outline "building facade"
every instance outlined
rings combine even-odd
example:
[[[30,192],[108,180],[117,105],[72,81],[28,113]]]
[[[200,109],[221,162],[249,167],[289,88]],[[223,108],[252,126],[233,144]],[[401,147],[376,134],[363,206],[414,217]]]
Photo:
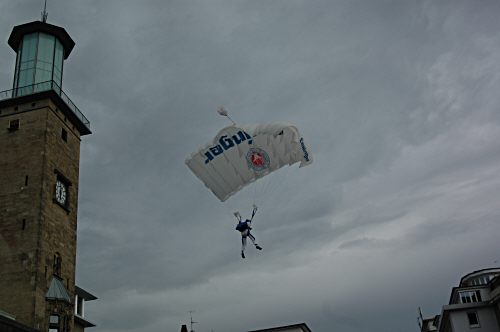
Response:
[[[64,60],[69,56],[75,44],[65,29],[45,22],[36,21],[14,27],[7,42],[17,54],[13,87],[0,93],[0,311],[4,313],[2,319],[9,319],[30,329],[62,332],[82,330],[82,324],[88,326],[93,325],[75,314],[80,289],[75,284],[79,166],[81,137],[91,133],[88,120],[62,90]],[[85,292],[86,299],[96,299]]]
[[[453,288],[450,297],[449,303],[442,308],[441,314],[426,318],[420,316],[419,321],[421,332],[463,332],[472,330],[475,332],[500,332],[500,268],[489,268],[472,272],[462,277],[458,286]]]

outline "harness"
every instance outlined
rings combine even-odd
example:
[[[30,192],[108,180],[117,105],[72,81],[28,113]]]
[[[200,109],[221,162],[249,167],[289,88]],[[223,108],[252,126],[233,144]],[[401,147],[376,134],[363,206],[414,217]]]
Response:
[[[241,232],[245,231],[246,230],[251,229],[249,225],[248,226],[248,221],[241,222],[241,220],[236,226],[236,228],[235,229]]]

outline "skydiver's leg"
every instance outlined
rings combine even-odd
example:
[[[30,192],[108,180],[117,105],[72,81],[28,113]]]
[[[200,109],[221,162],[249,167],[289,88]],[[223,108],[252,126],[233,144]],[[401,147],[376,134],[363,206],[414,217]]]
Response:
[[[256,240],[254,236],[249,232],[248,231],[248,236],[251,240],[254,245],[255,245],[255,240]]]
[[[261,250],[262,250],[262,247],[261,247],[255,242],[256,240],[254,236],[249,232],[248,231],[248,236],[251,240],[254,245],[255,245],[256,249]]]
[[[246,241],[247,243],[246,238],[247,238],[245,234],[243,233],[245,232],[240,233],[242,234],[242,239],[241,256],[243,258],[245,258],[244,252],[246,245]]]
[[[241,251],[243,252],[245,250],[247,241],[247,237],[244,235],[242,235],[242,246]]]

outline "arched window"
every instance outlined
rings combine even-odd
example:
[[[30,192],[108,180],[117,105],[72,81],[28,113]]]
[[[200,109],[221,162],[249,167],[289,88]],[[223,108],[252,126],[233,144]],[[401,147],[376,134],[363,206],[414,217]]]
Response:
[[[53,268],[53,274],[59,277],[61,276],[61,271],[62,259],[60,253],[56,252],[54,255]]]

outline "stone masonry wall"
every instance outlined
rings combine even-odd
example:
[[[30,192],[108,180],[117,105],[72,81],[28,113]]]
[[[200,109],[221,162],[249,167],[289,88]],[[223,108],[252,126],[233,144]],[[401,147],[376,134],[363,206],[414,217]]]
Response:
[[[16,317],[17,321],[40,330],[48,330],[48,315],[61,305],[52,305],[44,299],[53,275],[54,254],[58,253],[62,257],[61,278],[73,299],[74,295],[76,252],[76,242],[79,154],[80,134],[48,98],[33,103],[2,108],[0,103],[0,309]],[[59,173],[72,184],[69,188],[69,206],[65,209],[55,202],[55,183]],[[20,123],[19,129],[15,131],[8,131],[9,120],[19,119]],[[67,133],[67,141],[62,140],[63,128]],[[70,305],[66,312],[72,313],[72,305]],[[74,320],[71,313],[71,325]]]

